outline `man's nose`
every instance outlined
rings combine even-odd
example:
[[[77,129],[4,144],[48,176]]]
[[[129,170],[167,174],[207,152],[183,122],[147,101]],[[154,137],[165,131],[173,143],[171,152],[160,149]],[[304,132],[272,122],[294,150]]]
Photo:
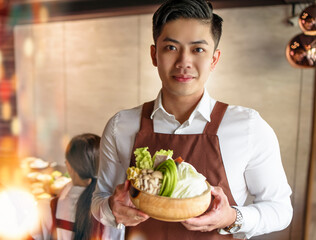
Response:
[[[192,57],[189,51],[185,50],[181,50],[183,51],[180,51],[178,56],[176,64],[176,68],[191,68],[192,66]]]

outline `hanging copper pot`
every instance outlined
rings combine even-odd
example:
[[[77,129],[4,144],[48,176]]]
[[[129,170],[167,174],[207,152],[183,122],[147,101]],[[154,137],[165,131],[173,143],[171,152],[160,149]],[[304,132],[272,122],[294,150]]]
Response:
[[[303,33],[294,37],[288,44],[286,48],[286,55],[287,59],[290,63],[292,66],[300,68],[311,68],[316,66],[316,37],[312,35],[307,35]]]
[[[316,35],[316,4],[312,5],[303,10],[299,18],[299,25],[305,35]]]

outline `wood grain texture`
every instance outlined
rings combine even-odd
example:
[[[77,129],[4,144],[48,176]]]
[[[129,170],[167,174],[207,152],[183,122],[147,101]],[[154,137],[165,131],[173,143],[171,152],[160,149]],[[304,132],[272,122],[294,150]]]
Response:
[[[190,218],[198,216],[205,212],[209,206],[211,202],[211,188],[208,183],[208,189],[202,194],[198,196],[191,198],[173,198],[154,195],[148,193],[140,190],[131,185],[130,190],[130,196],[131,200],[136,207],[137,208],[147,214],[151,217],[159,220],[171,222],[176,222],[183,221]],[[135,194],[136,191],[139,194]]]

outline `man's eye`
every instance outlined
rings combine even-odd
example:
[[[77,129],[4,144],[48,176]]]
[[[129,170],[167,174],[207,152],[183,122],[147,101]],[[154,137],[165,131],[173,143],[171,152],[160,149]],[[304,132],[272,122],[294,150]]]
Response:
[[[167,46],[167,49],[173,51],[177,50],[176,49],[176,47],[171,45]]]
[[[199,53],[204,52],[204,49],[202,48],[195,48],[194,51]]]

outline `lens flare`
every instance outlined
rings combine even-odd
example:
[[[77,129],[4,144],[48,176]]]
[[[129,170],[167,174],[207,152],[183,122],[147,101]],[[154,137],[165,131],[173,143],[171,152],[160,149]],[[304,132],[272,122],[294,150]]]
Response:
[[[32,231],[36,225],[38,221],[38,214],[37,205],[34,197],[29,193],[21,189],[10,188],[0,192],[0,238],[2,237],[5,239],[21,239]]]

